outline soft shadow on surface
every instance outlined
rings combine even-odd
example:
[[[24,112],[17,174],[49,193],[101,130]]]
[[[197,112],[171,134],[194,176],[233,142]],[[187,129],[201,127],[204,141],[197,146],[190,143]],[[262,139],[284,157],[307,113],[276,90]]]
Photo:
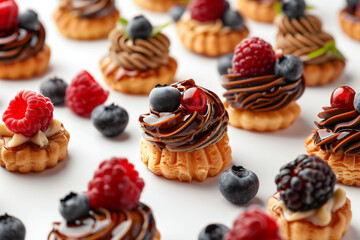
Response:
[[[129,133],[125,132],[124,132],[119,135],[119,136],[111,138],[108,138],[104,136],[102,136],[108,140],[115,141],[119,141],[119,142],[128,140],[128,138],[129,140],[131,135]]]
[[[304,138],[304,139],[309,135],[311,134],[311,130],[313,127],[314,126],[310,126],[302,117],[300,117],[291,125],[288,128],[274,132],[275,133],[269,133],[282,137],[284,137],[289,138],[287,137],[296,138]]]
[[[357,231],[352,225],[351,227],[351,224],[349,229],[345,235],[342,239],[345,240],[353,240],[360,239],[360,237],[358,233],[358,229]]]
[[[240,206],[248,208],[249,207],[255,205],[257,205],[263,208],[264,207],[266,206],[264,202],[259,198],[255,196],[254,198],[247,203],[242,205],[238,205]]]

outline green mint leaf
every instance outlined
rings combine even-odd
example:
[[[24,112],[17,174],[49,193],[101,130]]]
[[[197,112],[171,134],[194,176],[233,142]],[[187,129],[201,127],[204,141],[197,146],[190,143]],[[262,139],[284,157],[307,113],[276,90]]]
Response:
[[[345,58],[341,52],[337,49],[334,41],[329,41],[321,48],[307,55],[310,59],[314,59],[326,53],[327,52],[331,52],[336,58],[341,60],[345,60]]]
[[[282,9],[281,2],[276,2],[274,5],[275,11],[276,9],[277,14],[282,14]]]
[[[154,37],[159,34],[162,30],[163,29],[171,24],[173,22],[169,22],[161,26],[159,26],[153,27],[151,35],[151,37]]]
[[[128,24],[128,21],[126,19],[120,18],[118,20],[120,23],[124,31],[126,31],[126,28]]]

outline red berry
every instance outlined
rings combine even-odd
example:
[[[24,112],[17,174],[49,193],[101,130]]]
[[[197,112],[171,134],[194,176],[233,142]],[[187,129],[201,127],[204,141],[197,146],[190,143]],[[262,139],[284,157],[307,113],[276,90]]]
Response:
[[[281,240],[281,238],[278,226],[275,220],[262,211],[255,207],[250,209],[250,210],[243,212],[238,216],[233,225],[233,229],[230,230],[225,237],[224,240]]]
[[[14,0],[0,0],[0,33],[7,32],[12,30],[16,28],[18,24],[18,7]]]
[[[184,109],[190,113],[192,113],[196,111],[201,114],[205,112],[207,108],[207,99],[206,95],[203,90],[197,87],[193,87],[188,89],[183,93],[181,98],[181,102],[180,102]]]
[[[339,86],[341,87],[337,87],[333,92],[331,96],[330,103],[331,101],[331,107],[335,108],[354,109],[354,98],[356,93],[351,87],[345,86]]]
[[[33,136],[40,130],[45,131],[51,122],[53,118],[53,112],[54,108],[49,98],[44,97],[44,96],[33,91],[27,91],[23,90],[17,94],[13,100],[11,100],[8,107],[4,113],[2,118],[7,128],[13,132],[29,137]]]
[[[192,0],[190,4],[189,9],[191,16],[192,19],[202,22],[206,22],[215,20],[222,17],[223,14],[225,10],[226,6],[225,0]]]
[[[260,76],[274,73],[275,55],[271,45],[263,40],[257,37],[252,37],[244,40],[236,46],[235,53],[233,60],[233,72],[240,75],[242,77],[249,77]]]
[[[109,94],[109,92],[101,88],[101,87],[87,71],[82,71],[75,77],[66,92],[66,103],[67,107],[77,114],[83,117],[89,117],[93,109],[98,106],[105,102]]]
[[[144,185],[143,179],[139,177],[138,173],[127,159],[114,157],[109,160],[104,161],[100,164],[99,168],[95,173],[93,179],[89,182],[87,193],[89,197],[91,208],[105,208],[111,210],[119,210],[123,208],[130,210],[136,207],[143,189]]]

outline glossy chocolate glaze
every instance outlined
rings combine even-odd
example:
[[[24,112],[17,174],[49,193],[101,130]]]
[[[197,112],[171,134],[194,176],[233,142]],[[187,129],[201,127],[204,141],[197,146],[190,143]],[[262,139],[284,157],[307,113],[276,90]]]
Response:
[[[352,9],[348,8],[345,8],[342,12],[345,19],[346,19],[352,22],[356,23],[360,23],[360,16],[358,16],[357,17],[356,12],[355,13]]]
[[[178,82],[171,85],[171,86],[176,88],[182,93],[187,89],[193,87],[198,87],[202,89],[206,95],[207,99],[207,110],[202,114],[197,112],[189,113],[181,106],[174,112],[167,112],[159,113],[150,109],[150,113],[140,115],[139,119],[141,127],[144,132],[143,137],[148,141],[154,144],[160,149],[167,149],[174,152],[190,151],[204,148],[213,144],[219,141],[227,131],[228,115],[221,101],[216,94],[202,87],[196,86],[195,81],[191,79]]]
[[[283,108],[298,98],[303,94],[305,87],[305,83],[303,77],[294,82],[291,82],[282,77],[277,77],[274,75],[268,75],[249,78],[243,78],[236,74],[228,74],[222,76],[224,80],[223,87],[227,90],[223,95],[226,99],[227,103],[234,108],[241,109],[246,109],[255,112],[265,112],[278,110]]]
[[[77,17],[86,18],[98,17],[99,18],[111,15],[115,10],[115,0],[61,0],[60,3],[60,7],[69,11]]]
[[[157,231],[155,221],[151,209],[144,204],[138,203],[137,208],[131,211],[125,210],[116,211],[111,211],[104,209],[91,210],[89,216],[78,220],[73,224],[69,224],[65,222],[57,222],[53,223],[53,229],[48,236],[48,240],[71,240],[75,239],[98,240],[134,240],[132,239],[150,240],[154,239]]]

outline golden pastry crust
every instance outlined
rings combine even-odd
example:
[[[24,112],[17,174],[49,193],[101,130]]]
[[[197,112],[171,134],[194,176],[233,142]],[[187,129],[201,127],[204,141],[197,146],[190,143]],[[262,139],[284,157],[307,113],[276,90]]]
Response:
[[[319,64],[304,64],[303,74],[307,86],[318,86],[327,84],[332,82],[338,79],[341,75],[342,74],[345,67],[345,61],[339,60],[334,60]]]
[[[343,151],[338,151],[334,153],[323,150],[319,147],[314,144],[313,135],[312,134],[306,138],[305,142],[305,146],[308,153],[319,157],[327,163],[331,167],[333,171],[337,176],[337,182],[341,183],[345,185],[354,186],[360,186],[360,156],[346,156]]]
[[[229,166],[232,160],[231,153],[231,149],[228,143],[229,141],[227,134],[225,134],[222,139],[218,142],[203,149],[184,152],[172,152],[166,149],[161,150],[153,144],[142,138],[140,146],[141,154],[141,159],[145,165],[149,168],[150,171],[157,175],[162,176],[168,179],[177,179],[183,182],[191,182],[193,179],[201,182],[206,180],[206,178],[218,175],[223,170],[228,166]]]
[[[59,8],[53,13],[53,18],[57,26],[59,32],[64,36],[68,38],[79,40],[94,40],[98,39],[107,38],[111,30],[116,27],[117,20],[119,16],[119,11],[115,10],[111,15],[105,17],[99,18],[80,18],[73,15],[69,11]]]
[[[144,8],[151,11],[160,12],[168,12],[172,6],[173,7],[175,5],[180,5],[184,6],[186,5],[185,3],[178,0],[134,0],[135,3],[143,8]]]
[[[205,55],[211,57],[216,57],[230,53],[232,53],[237,45],[245,38],[249,35],[249,31],[244,25],[244,28],[240,30],[233,30],[228,32],[210,33],[198,33],[190,29],[190,28],[186,21],[180,19],[176,24],[177,31],[180,39],[184,46],[189,50],[194,52],[198,54]]]
[[[42,148],[33,144],[27,143],[21,145],[17,147],[8,149],[4,145],[4,139],[0,139],[0,147],[1,151],[0,158],[0,166],[4,167],[8,170],[13,172],[17,171],[21,173],[38,172],[42,172],[47,168],[51,168],[57,165],[58,161],[59,161],[65,158],[67,154],[67,148],[70,136],[66,129],[62,125],[60,132],[48,138],[48,144],[46,147]]]
[[[357,21],[353,21],[347,17],[346,16],[350,13],[348,13],[344,10],[342,10],[339,15],[339,20],[342,30],[349,36],[354,39],[358,41],[360,41],[360,20],[356,22]]]
[[[150,69],[145,71],[142,71],[134,76],[125,75],[119,80],[116,79],[119,74],[125,69],[120,67],[114,62],[109,55],[100,61],[100,68],[105,81],[110,87],[118,91],[131,94],[149,94],[154,87],[158,84],[165,84],[169,85],[173,83],[175,74],[177,69],[177,64],[176,60],[170,57],[168,65],[162,65],[154,69]]]
[[[237,7],[238,11],[242,13],[245,17],[255,21],[263,22],[268,23],[273,23],[274,19],[277,14],[274,6],[269,4],[265,4],[260,1],[246,0],[237,0]]]
[[[270,131],[275,131],[284,128],[286,128],[294,122],[299,116],[301,112],[300,106],[295,102],[291,103],[286,107],[276,111],[264,112],[254,112],[247,110],[236,109],[230,106],[225,101],[224,105],[227,110],[229,114],[229,124],[235,127],[244,129],[246,130],[263,132]]]
[[[47,70],[49,63],[51,52],[50,48],[45,43],[42,50],[33,56],[30,57],[19,62],[10,63],[2,64],[0,62],[0,79],[9,79],[13,80],[26,78],[30,78],[34,76],[39,75],[43,73]]]
[[[283,240],[340,240],[349,228],[351,219],[352,219],[351,204],[350,200],[347,198],[344,206],[336,211],[332,213],[332,220],[328,225],[323,227],[317,226],[310,222],[305,220],[301,220],[289,222],[283,217],[282,210],[280,210],[281,212],[276,211],[273,207],[279,200],[273,196],[269,198],[267,204],[269,212],[269,215],[277,219],[277,223],[278,223]]]
[[[161,235],[159,231],[157,230],[154,240],[160,240],[161,239]]]

